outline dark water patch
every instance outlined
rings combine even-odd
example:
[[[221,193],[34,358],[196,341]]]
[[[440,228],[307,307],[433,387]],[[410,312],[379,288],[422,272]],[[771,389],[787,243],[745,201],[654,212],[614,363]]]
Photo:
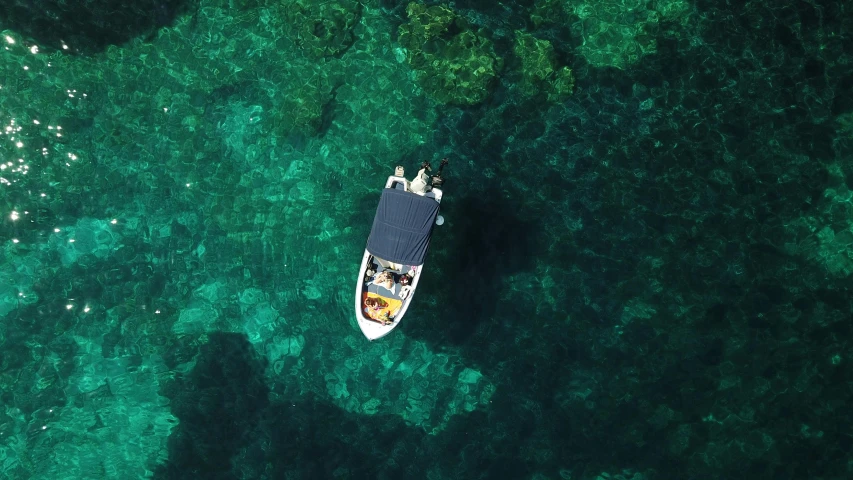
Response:
[[[103,51],[110,45],[121,45],[134,38],[148,35],[160,28],[172,25],[177,17],[191,10],[194,0],[142,0],[131,2],[116,0],[72,0],[68,1],[52,0],[12,0],[0,6],[0,26],[32,38],[43,48],[87,55]]]
[[[516,216],[513,205],[492,191],[485,190],[456,199],[443,210],[455,233],[446,243],[432,246],[431,257],[435,263],[440,276],[465,287],[452,289],[441,297],[441,303],[433,313],[444,320],[443,332],[419,330],[414,335],[424,335],[437,342],[462,343],[476,332],[482,324],[492,322],[499,302],[502,297],[502,282],[509,276],[531,268],[529,260],[539,252],[541,239],[536,221]],[[426,289],[425,295],[441,295],[434,287]],[[433,241],[441,242],[440,236]]]
[[[163,392],[171,401],[172,413],[181,421],[169,439],[169,461],[157,469],[154,478],[168,479],[175,478],[185,478],[189,475],[211,478],[232,478],[230,473],[232,458],[242,447],[252,441],[249,435],[256,427],[262,413],[268,406],[267,389],[263,380],[264,363],[255,355],[244,335],[218,333],[209,335],[209,342],[199,349],[195,367],[188,373],[180,376],[162,387]]]

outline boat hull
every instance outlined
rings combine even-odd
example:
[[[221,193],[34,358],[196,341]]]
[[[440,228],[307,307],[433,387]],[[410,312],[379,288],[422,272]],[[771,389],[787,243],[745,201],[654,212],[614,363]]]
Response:
[[[413,270],[412,279],[408,287],[409,291],[405,299],[392,292],[390,299],[398,301],[402,300],[402,303],[394,315],[390,324],[385,325],[368,317],[364,310],[364,297],[370,289],[370,282],[365,282],[365,273],[373,256],[366,248],[358,272],[354,301],[355,313],[358,325],[365,337],[372,341],[386,336],[400,324],[414,297],[423,271],[423,264],[414,266],[410,265],[404,266],[405,271],[394,270],[397,275],[407,273],[409,269]],[[389,176],[384,188],[393,188],[403,185],[409,186],[407,180],[401,176]],[[443,193],[441,189],[435,188],[427,192],[423,196],[434,200],[440,204]],[[397,290],[401,286],[397,284]]]

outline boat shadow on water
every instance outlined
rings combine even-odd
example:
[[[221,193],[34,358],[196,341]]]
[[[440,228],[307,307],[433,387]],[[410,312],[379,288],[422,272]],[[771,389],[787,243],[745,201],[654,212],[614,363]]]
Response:
[[[433,237],[428,268],[430,280],[425,282],[421,295],[435,298],[438,304],[434,309],[434,315],[428,315],[424,322],[412,322],[406,333],[424,337],[442,336],[430,340],[438,344],[463,343],[489,322],[495,321],[499,301],[504,295],[502,283],[504,277],[532,268],[531,258],[535,257],[539,249],[538,226],[535,221],[524,219],[518,215],[518,204],[501,197],[499,193],[480,192],[447,203],[442,210],[449,220],[446,232]],[[530,319],[516,319],[525,322]]]

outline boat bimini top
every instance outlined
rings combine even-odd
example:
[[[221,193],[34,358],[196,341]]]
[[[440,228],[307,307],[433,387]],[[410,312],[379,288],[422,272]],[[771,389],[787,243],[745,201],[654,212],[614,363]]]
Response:
[[[391,188],[384,188],[382,193],[366,248],[373,256],[398,264],[418,266],[423,264],[429,246],[431,234],[437,218],[440,204],[433,198],[416,194],[409,191]]]

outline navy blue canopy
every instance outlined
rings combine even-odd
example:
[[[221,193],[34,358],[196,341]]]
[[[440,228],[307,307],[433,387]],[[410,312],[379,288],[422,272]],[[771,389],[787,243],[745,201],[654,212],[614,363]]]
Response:
[[[439,209],[439,203],[433,199],[402,190],[384,188],[381,197],[367,245],[367,250],[376,257],[392,262],[411,266],[422,265],[428,248],[431,234]]]

